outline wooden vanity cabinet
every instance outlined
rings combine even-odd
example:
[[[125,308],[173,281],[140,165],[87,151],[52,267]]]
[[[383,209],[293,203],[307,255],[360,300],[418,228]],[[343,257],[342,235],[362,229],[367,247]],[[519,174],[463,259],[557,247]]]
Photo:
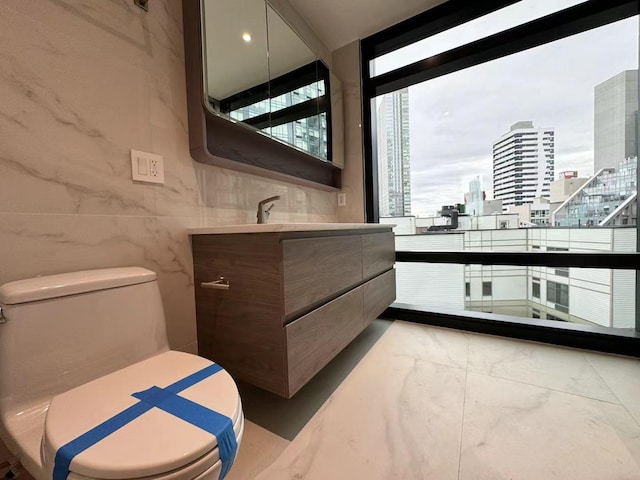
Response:
[[[199,354],[219,363],[235,377],[287,398],[291,397],[395,300],[394,237],[390,229],[377,225],[367,230],[344,230],[192,235]],[[229,282],[229,289],[208,289],[201,286],[202,282],[211,282],[222,276]]]

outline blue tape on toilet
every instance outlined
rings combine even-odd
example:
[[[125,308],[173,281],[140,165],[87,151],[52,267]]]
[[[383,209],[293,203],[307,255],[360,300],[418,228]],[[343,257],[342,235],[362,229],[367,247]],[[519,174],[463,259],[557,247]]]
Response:
[[[152,387],[146,391],[133,394],[134,397],[175,416],[211,434],[216,436],[222,468],[220,479],[225,477],[233,463],[237,449],[237,444],[232,422],[230,418],[164,389],[157,387]]]
[[[134,393],[133,396],[142,400],[61,447],[56,453],[53,474],[53,480],[66,480],[73,458],[153,408],[159,408],[200,428],[216,436],[222,464],[222,470],[218,480],[224,479],[232,465],[237,451],[237,443],[231,419],[176,394],[192,386],[222,370],[218,364],[213,364],[172,384],[165,388],[153,387],[143,392]]]

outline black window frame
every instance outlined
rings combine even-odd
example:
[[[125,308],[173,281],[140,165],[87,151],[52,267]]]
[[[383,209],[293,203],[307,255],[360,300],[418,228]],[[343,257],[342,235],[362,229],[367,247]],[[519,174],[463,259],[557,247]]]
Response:
[[[640,3],[635,0],[591,0],[439,54],[375,77],[370,76],[370,61],[380,56],[457,26],[515,3],[517,0],[488,0],[481,2],[468,2],[464,0],[450,0],[362,40],[360,46],[362,105],[362,130],[364,151],[365,203],[366,222],[379,223],[376,145],[376,119],[372,112],[372,101],[375,97],[431,79],[578,34],[640,14]],[[640,356],[640,316],[636,308],[636,329],[614,329],[535,319],[441,309],[426,311],[421,305],[394,305],[385,313],[391,317],[433,325],[545,342],[622,354]],[[631,269],[636,271],[636,306],[640,308],[640,255],[636,253],[617,253],[593,254],[562,252],[549,253],[540,251],[528,252],[407,252],[397,251],[395,261],[436,263],[559,267],[561,271],[570,267],[585,268],[612,268]],[[640,234],[638,240],[636,251],[640,251]]]

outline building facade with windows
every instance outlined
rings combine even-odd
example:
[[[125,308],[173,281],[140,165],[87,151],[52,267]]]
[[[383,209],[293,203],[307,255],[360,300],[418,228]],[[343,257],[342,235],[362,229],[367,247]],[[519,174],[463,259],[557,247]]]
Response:
[[[637,139],[638,85],[638,70],[626,70],[594,87],[594,172],[607,168],[615,168],[621,160],[637,155],[638,148]]]
[[[407,88],[383,96],[378,109],[378,156],[379,170],[378,174],[380,211],[380,216],[406,216],[411,214],[411,188],[410,155],[409,106],[409,93]]]
[[[533,203],[536,197],[550,197],[550,183],[554,179],[555,137],[554,128],[535,128],[532,121],[521,121],[512,125],[509,131],[493,144],[493,186],[494,198],[503,200],[503,207],[518,206]]]

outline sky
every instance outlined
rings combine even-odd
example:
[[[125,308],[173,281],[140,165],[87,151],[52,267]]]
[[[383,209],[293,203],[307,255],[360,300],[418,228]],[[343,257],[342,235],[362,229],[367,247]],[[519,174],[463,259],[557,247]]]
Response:
[[[578,170],[581,177],[593,175],[594,87],[623,71],[638,69],[638,35],[639,19],[635,17],[422,83],[409,88],[411,163],[412,215],[433,216],[442,205],[462,203],[470,181],[476,176],[480,177],[488,199],[492,199],[492,145],[517,121],[533,121],[535,127],[553,127],[555,131],[555,178],[563,170]],[[480,19],[455,31],[436,36],[377,59],[375,69],[380,73],[454,47],[502,29],[581,2],[577,0],[525,0],[502,12],[490,22]]]

